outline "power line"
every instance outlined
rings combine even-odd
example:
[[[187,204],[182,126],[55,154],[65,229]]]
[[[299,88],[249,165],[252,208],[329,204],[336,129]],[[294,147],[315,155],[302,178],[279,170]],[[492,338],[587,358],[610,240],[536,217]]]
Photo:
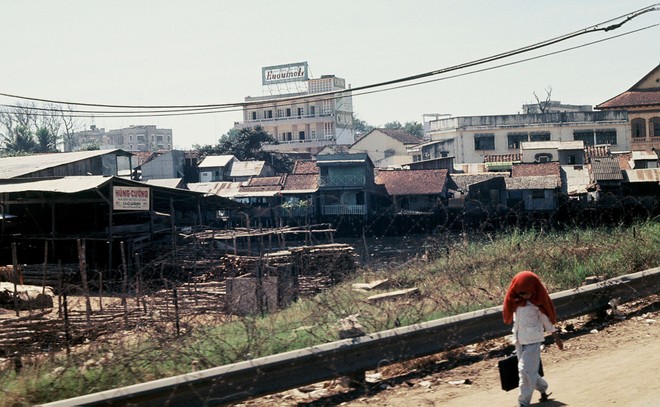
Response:
[[[0,96],[62,105],[122,109],[143,109],[139,112],[92,110],[75,111],[86,114],[66,114],[70,117],[89,118],[90,114],[107,118],[158,117],[180,116],[221,113],[239,111],[248,106],[260,105],[310,99],[327,100],[343,97],[347,93],[356,96],[423,84],[503,67],[579,48],[655,27],[657,24],[615,36],[543,55],[462,74],[414,83],[406,85],[392,86],[386,89],[376,90],[372,89],[414,81],[492,62],[553,45],[563,41],[583,35],[600,31],[607,32],[617,29],[629,21],[643,14],[658,10],[659,3],[605,21],[595,25],[553,38],[520,48],[449,67],[377,83],[357,87],[347,90],[339,90],[308,95],[263,100],[259,101],[216,104],[178,105],[119,105],[75,102],[23,96],[0,92]],[[58,116],[62,114],[62,110],[55,109],[5,105],[0,105],[7,107],[22,107],[46,112],[50,111],[57,112]],[[603,27],[603,25],[622,19],[621,22]]]

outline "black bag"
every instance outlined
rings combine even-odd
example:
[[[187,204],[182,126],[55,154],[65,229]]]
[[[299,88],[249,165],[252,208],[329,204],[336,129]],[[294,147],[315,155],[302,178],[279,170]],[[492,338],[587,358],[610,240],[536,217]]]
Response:
[[[498,367],[500,376],[501,386],[503,390],[508,391],[517,388],[519,385],[518,360],[517,356],[515,353],[498,361]],[[540,361],[539,368],[539,375],[544,376],[542,361]]]

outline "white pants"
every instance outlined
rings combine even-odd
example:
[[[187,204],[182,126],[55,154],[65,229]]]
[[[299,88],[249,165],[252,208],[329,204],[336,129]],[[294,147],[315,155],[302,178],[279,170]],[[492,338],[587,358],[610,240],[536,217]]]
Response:
[[[548,383],[539,374],[540,358],[541,342],[523,345],[517,344],[515,345],[518,358],[519,384],[519,397],[518,399],[520,406],[529,406],[533,392],[535,389],[541,392],[546,392],[548,388]]]

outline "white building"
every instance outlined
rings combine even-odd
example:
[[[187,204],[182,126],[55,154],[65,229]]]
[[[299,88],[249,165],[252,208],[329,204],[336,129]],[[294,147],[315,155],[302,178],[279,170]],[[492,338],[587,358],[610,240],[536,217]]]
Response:
[[[613,152],[630,150],[630,130],[627,112],[619,111],[596,112],[592,111],[566,111],[540,114],[526,114],[438,118],[425,123],[425,139],[429,140],[420,146],[422,151],[421,161],[453,156],[455,164],[464,164],[483,163],[486,156],[515,154],[520,153],[521,143],[536,141],[582,141],[585,146],[598,145],[609,145]]]
[[[243,121],[235,124],[236,129],[260,126],[277,140],[279,144],[263,146],[264,150],[277,151],[291,151],[315,153],[325,146],[333,144],[350,145],[354,142],[352,96],[346,85],[345,79],[330,75],[324,75],[319,78],[309,78],[307,63],[281,65],[262,68],[262,85],[269,91],[269,96],[253,97],[246,97],[243,109]]]
[[[75,151],[91,147],[95,147],[101,149],[122,149],[128,151],[165,151],[172,150],[172,129],[160,129],[153,125],[137,125],[119,129],[112,129],[107,131],[103,128],[98,128],[92,124],[89,130],[74,133],[72,140],[68,142],[65,146],[66,151]]]

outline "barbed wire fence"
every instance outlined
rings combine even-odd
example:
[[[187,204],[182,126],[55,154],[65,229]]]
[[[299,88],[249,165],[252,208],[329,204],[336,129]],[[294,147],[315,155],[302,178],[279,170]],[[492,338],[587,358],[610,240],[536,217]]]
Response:
[[[234,252],[238,243],[233,239],[234,246],[216,244],[216,239],[208,239],[208,228],[202,227],[195,233],[180,238],[176,248],[159,248],[157,256],[125,255],[123,261],[112,273],[80,264],[26,264],[20,267],[23,282],[40,287],[42,296],[51,297],[21,309],[18,317],[4,315],[0,324],[0,378],[18,374],[38,361],[51,360],[53,377],[66,378],[100,371],[113,372],[94,385],[100,389],[213,367],[291,349],[289,348],[339,339],[341,332],[358,335],[428,320],[432,316],[452,315],[470,309],[487,307],[499,301],[508,282],[494,272],[475,277],[473,271],[449,266],[474,256],[467,244],[474,241],[490,242],[496,235],[514,230],[532,230],[538,237],[544,233],[572,231],[581,228],[612,228],[642,220],[656,222],[660,213],[659,197],[628,197],[609,199],[606,207],[591,205],[580,207],[569,201],[550,212],[532,213],[501,207],[489,208],[477,202],[468,202],[460,212],[441,205],[430,213],[398,216],[376,215],[367,219],[344,216],[331,226],[350,237],[328,234],[292,233],[286,241],[274,233],[275,244],[264,242],[270,236],[258,233],[248,238],[241,253]],[[409,289],[412,285],[418,290],[376,299],[341,283],[360,281],[386,292]],[[399,270],[423,267],[436,263],[435,276],[425,281]],[[61,380],[49,397],[65,394],[72,382]],[[277,326],[265,317],[284,309]],[[4,274],[4,280],[17,283],[16,274]],[[643,259],[634,259],[630,267],[643,266]],[[234,328],[222,332],[218,327],[230,325]]]

